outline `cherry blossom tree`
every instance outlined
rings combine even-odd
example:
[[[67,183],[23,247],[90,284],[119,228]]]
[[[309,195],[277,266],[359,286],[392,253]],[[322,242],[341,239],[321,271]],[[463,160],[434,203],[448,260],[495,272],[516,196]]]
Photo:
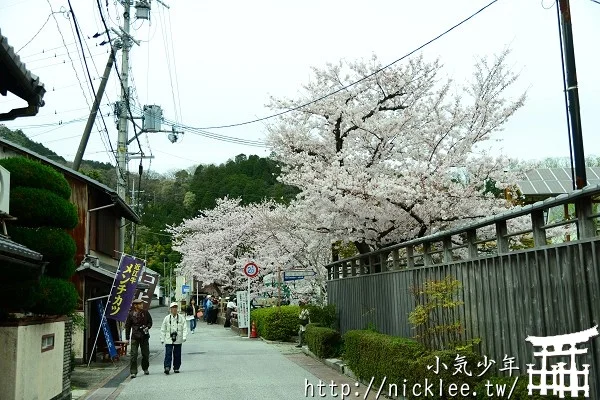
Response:
[[[167,228],[173,236],[173,249],[183,254],[180,265],[182,275],[193,276],[205,284],[214,283],[226,291],[244,290],[248,281],[243,272],[243,267],[250,259],[259,265],[260,272],[259,276],[251,280],[254,292],[271,293],[278,289],[264,285],[263,277],[294,267],[298,267],[315,272],[315,276],[302,285],[298,285],[296,295],[307,296],[320,303],[324,301],[326,274],[324,266],[331,261],[329,248],[331,240],[328,236],[309,230],[318,222],[307,220],[301,208],[294,204],[286,206],[270,201],[242,206],[240,199],[218,199],[215,209],[200,211],[198,217],[183,221],[180,225]]]
[[[504,189],[516,180],[513,172],[505,170],[508,160],[490,155],[487,145],[493,136],[524,103],[525,94],[510,99],[506,93],[518,77],[506,67],[507,51],[492,60],[483,59],[476,63],[471,81],[459,84],[442,77],[442,66],[438,61],[427,62],[420,56],[402,65],[396,64],[384,69],[374,55],[369,61],[340,62],[322,69],[314,69],[314,79],[304,86],[305,94],[295,99],[272,99],[269,105],[275,112],[284,112],[268,129],[268,139],[276,158],[284,164],[280,180],[301,189],[298,199],[307,221],[315,221],[312,231],[326,232],[331,240],[353,241],[361,253],[377,248],[419,237],[507,209],[506,202],[484,191],[485,183],[492,180],[498,189]]]

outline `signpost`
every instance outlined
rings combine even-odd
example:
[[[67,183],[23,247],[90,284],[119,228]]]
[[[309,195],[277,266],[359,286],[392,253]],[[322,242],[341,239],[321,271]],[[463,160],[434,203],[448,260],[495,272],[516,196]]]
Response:
[[[185,285],[182,285],[182,294],[185,294],[190,292],[190,287],[191,286],[183,284]]]
[[[251,312],[250,303],[250,297],[251,299],[250,290],[250,280],[258,275],[259,269],[257,265],[253,262],[249,262],[244,265],[243,271],[248,278],[247,305],[248,319],[247,317],[248,324],[247,328],[248,334],[248,338],[250,338],[250,310]]]
[[[316,272],[315,271],[303,270],[292,270],[288,271],[284,271],[284,281],[293,281],[305,279],[307,277],[315,276]]]

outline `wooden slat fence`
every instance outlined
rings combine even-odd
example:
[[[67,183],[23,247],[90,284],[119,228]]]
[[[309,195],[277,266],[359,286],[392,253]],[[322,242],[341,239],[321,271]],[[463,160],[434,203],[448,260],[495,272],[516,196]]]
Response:
[[[432,280],[441,280],[450,275],[461,281],[459,316],[464,327],[466,339],[481,338],[480,351],[501,366],[504,356],[515,357],[522,376],[527,374],[526,364],[539,364],[533,355],[535,348],[525,340],[528,336],[551,336],[578,332],[591,328],[600,322],[600,238],[597,227],[600,213],[594,213],[600,188],[595,186],[488,219],[479,223],[333,263],[328,266],[328,302],[337,306],[341,333],[354,329],[364,329],[371,325],[382,333],[413,338],[414,332],[407,315],[416,307],[411,288]],[[590,364],[591,398],[599,398],[600,390],[600,336],[582,345],[588,348],[588,354],[578,357],[578,365]],[[548,229],[571,224],[579,234],[578,240],[549,244],[546,237]],[[530,215],[531,230],[511,233],[507,228],[507,220]],[[576,211],[557,222],[547,221],[548,210],[570,204]],[[507,241],[518,235],[528,235],[534,239],[529,248],[512,250]],[[494,234],[480,239],[477,231],[494,226]]]

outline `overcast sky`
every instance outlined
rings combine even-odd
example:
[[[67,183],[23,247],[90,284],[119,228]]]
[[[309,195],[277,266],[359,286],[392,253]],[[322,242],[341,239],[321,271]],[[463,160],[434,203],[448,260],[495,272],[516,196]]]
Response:
[[[311,67],[320,67],[343,58],[354,60],[376,54],[384,65],[396,60],[486,5],[492,0],[423,0],[419,1],[377,0],[232,1],[164,0],[169,9],[152,0],[151,21],[133,20],[131,33],[142,43],[131,50],[131,78],[136,105],[157,104],[163,108],[165,118],[192,127],[231,125],[271,115],[265,106],[270,96],[294,98],[311,76]],[[521,75],[515,91],[529,91],[526,104],[496,137],[495,150],[523,160],[569,156],[556,7],[552,0],[499,0],[470,21],[425,48],[422,53],[430,60],[439,57],[446,67],[446,73],[460,82],[469,77],[475,57],[497,53],[508,46],[512,51],[509,62]],[[93,100],[76,43],[73,25],[67,14],[68,0],[0,0],[0,28],[27,66],[46,85],[45,105],[36,117],[22,118],[5,124],[12,129],[21,128],[31,138],[42,143],[67,159],[73,160]],[[600,5],[592,0],[571,0],[571,6],[585,151],[586,155],[600,155],[600,79],[599,74]],[[207,138],[188,131],[173,145],[165,133],[148,133],[139,137],[145,154],[156,158],[144,161],[144,167],[161,173],[198,164],[221,163],[241,153],[268,156],[269,149],[234,144]],[[84,45],[94,85],[97,90],[108,57],[107,46],[99,46],[105,35],[95,39],[91,35],[104,31],[96,0],[71,0],[84,40]],[[116,148],[117,132],[111,104],[118,99],[120,90],[114,68],[101,107],[108,130],[108,137],[99,118],[83,158],[114,162],[108,141]],[[220,135],[251,140],[264,140],[264,124],[260,122],[231,128],[210,130]],[[107,23],[113,28],[122,23],[123,8],[119,2],[100,0]],[[0,110],[4,112],[20,106],[19,100],[10,96],[0,98]],[[130,171],[137,171],[138,160],[131,160]],[[138,144],[133,142],[128,151],[138,152]]]

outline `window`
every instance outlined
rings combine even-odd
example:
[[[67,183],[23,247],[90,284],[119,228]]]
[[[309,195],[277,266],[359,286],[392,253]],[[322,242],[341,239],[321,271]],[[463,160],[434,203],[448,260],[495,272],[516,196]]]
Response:
[[[42,336],[41,348],[41,352],[52,350],[54,347],[55,334],[48,334]]]

